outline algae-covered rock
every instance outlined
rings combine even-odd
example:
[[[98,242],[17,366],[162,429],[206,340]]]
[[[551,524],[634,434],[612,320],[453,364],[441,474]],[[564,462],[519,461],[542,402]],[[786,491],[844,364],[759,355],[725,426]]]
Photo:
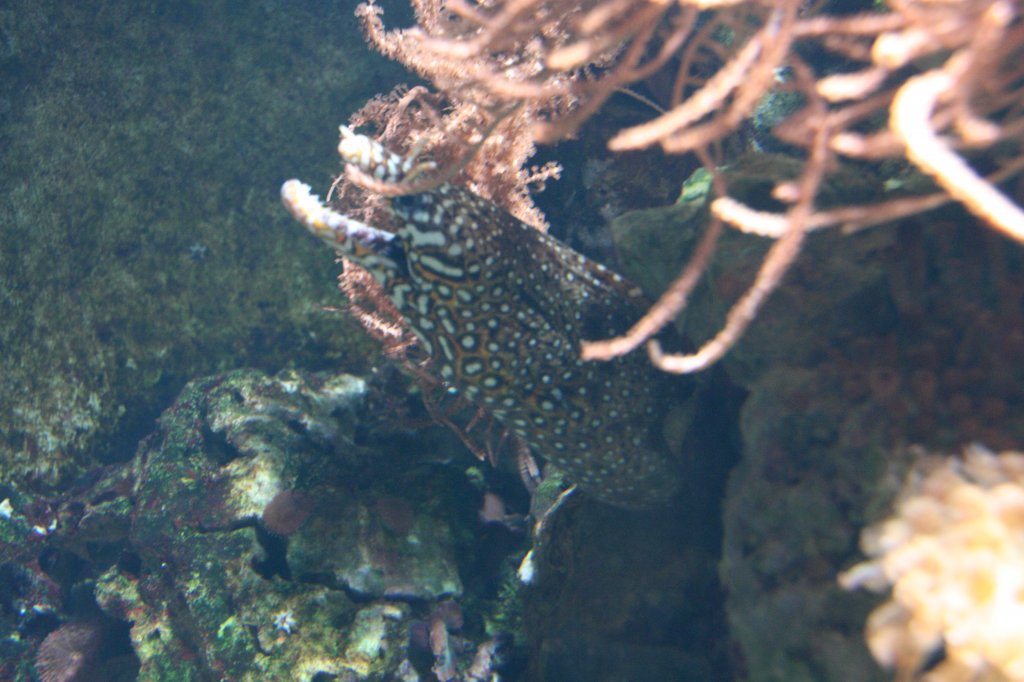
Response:
[[[632,211],[624,214],[615,219],[611,227],[623,273],[629,276],[653,300],[661,293],[680,271],[707,221],[707,211],[702,202],[696,202]]]
[[[836,575],[861,560],[857,547],[862,528],[886,517],[919,448],[950,450],[973,441],[1004,447],[1024,441],[1024,418],[1010,406],[1024,404],[1024,372],[1019,331],[1024,309],[1020,287],[1006,273],[1021,270],[1018,254],[1001,250],[978,226],[958,228],[904,226],[893,232],[888,250],[873,257],[872,267],[885,287],[875,286],[877,305],[863,305],[865,298],[837,299],[833,319],[849,319],[847,327],[816,326],[814,317],[802,331],[792,328],[762,342],[782,345],[799,336],[816,340],[821,352],[793,355],[791,367],[777,348],[772,366],[753,377],[742,414],[743,457],[730,479],[725,506],[725,529],[721,575],[726,589],[730,631],[753,682],[887,680],[893,675],[880,669],[868,653],[863,637],[866,618],[881,596],[841,591]],[[812,252],[804,255],[824,270],[814,277],[824,281],[857,261],[818,257]],[[855,241],[847,246],[858,255]]]
[[[602,679],[631,680],[703,680],[730,679],[724,622],[716,576],[714,550],[703,535],[718,522],[686,505],[650,512],[626,512],[569,498],[545,521],[544,540],[533,552],[522,611],[523,631],[531,650],[528,679],[562,680],[569,682]]]
[[[730,480],[725,511],[725,541],[721,566],[722,580],[728,594],[727,604],[732,638],[737,640],[752,681],[887,680],[870,658],[862,638],[862,624],[868,610],[866,597],[842,592],[834,579],[841,564],[849,558],[864,518],[865,493],[885,475],[888,453],[884,422],[873,405],[854,408],[846,403],[833,378],[807,370],[780,368],[766,373],[743,407],[744,456]]]
[[[366,597],[433,599],[461,594],[462,586],[454,560],[452,540],[447,523],[410,508],[400,508],[408,504],[394,497],[370,504],[347,492],[325,493],[317,503],[323,514],[314,513],[312,518],[288,540],[288,564],[294,575],[308,579],[324,579]]]
[[[695,479],[688,482],[687,492],[667,507],[644,511],[621,510],[589,500],[572,489],[549,464],[544,468],[545,479],[534,491],[531,502],[533,546],[517,570],[522,594],[518,611],[508,614],[522,623],[515,631],[525,638],[530,654],[525,679],[546,679],[570,682],[604,679],[625,680],[732,680],[724,611],[716,564],[721,528],[718,513],[725,477],[737,454],[731,448],[734,404],[727,400],[716,401],[713,415],[703,399],[696,410],[697,418],[681,457],[693,458]]]
[[[78,488],[48,499],[5,485],[0,490],[0,572],[6,609],[0,616],[0,631],[12,637],[0,668],[6,679],[29,682],[44,637],[94,628],[112,643],[101,651],[82,653],[93,670],[118,670],[98,679],[155,681],[204,680],[341,680],[429,679],[435,659],[453,674],[489,674],[505,656],[495,611],[516,606],[517,594],[489,597],[488,576],[480,570],[474,577],[475,594],[465,595],[463,571],[475,568],[477,553],[495,552],[506,567],[515,544],[488,545],[475,514],[480,495],[463,479],[462,467],[443,467],[435,447],[446,440],[421,436],[412,443],[396,424],[390,437],[377,418],[374,434],[366,434],[367,382],[346,374],[285,371],[271,377],[256,370],[239,370],[190,382],[128,464],[99,470]],[[451,596],[465,597],[466,616]]]
[[[873,230],[846,236],[837,229],[811,233],[795,263],[734,349],[721,361],[733,380],[744,385],[751,384],[762,371],[781,362],[793,366],[815,363],[837,336],[874,329],[880,319],[860,315],[867,309],[885,313],[885,277],[881,255],[893,246],[897,236],[890,230]],[[705,178],[698,172],[685,184],[678,204],[623,214],[611,226],[625,274],[635,280],[653,299],[662,293],[684,268],[708,226],[709,216],[706,204],[712,198]],[[725,227],[712,258],[677,322],[678,329],[696,346],[708,341],[722,328],[728,311],[752,284],[772,241]],[[779,211],[785,208],[770,198],[773,186],[796,176],[801,166],[796,160],[778,154],[749,154],[721,170],[731,196],[759,210]],[[870,196],[878,181],[867,175],[844,170],[819,193],[819,205],[856,203]]]
[[[355,422],[354,413],[365,395],[365,383],[347,375],[312,375],[287,372],[272,378],[256,372],[242,370],[191,383],[161,419],[161,428],[143,444],[133,464],[135,501],[130,538],[137,561],[109,569],[98,582],[98,600],[107,612],[132,623],[131,638],[141,666],[140,679],[207,679],[213,670],[235,679],[264,679],[286,674],[300,654],[294,646],[265,651],[267,628],[287,630],[300,620],[308,633],[341,623],[355,611],[343,593],[326,594],[319,586],[300,586],[274,578],[267,569],[258,570],[270,551],[255,521],[278,492],[300,486],[305,477],[315,476],[351,437]]]
[[[370,451],[354,444],[358,413],[366,392],[365,382],[352,376],[287,372],[271,377],[255,371],[242,370],[192,382],[161,419],[161,429],[144,443],[134,463],[135,485],[131,542],[138,559],[132,566],[114,565],[97,582],[98,601],[109,614],[132,623],[131,637],[143,680],[206,679],[212,674],[239,680],[289,679],[312,680],[319,674],[344,675],[344,679],[377,680],[403,662],[411,612],[402,604],[382,604],[369,610],[352,603],[346,589],[366,595],[430,598],[462,589],[447,527],[412,510],[406,534],[401,537],[373,518],[357,490],[374,488],[360,484]],[[343,577],[324,585],[320,573],[359,571],[369,582],[351,584]],[[361,562],[355,567],[342,549],[349,543]],[[383,590],[368,589],[377,575]],[[282,495],[292,496],[287,505],[280,503]]]
[[[68,480],[97,462],[126,461],[154,418],[190,378],[243,365],[365,368],[373,350],[353,324],[324,310],[339,301],[332,279],[332,255],[316,247],[286,216],[277,197],[281,180],[300,169],[326,179],[338,169],[332,150],[338,121],[400,77],[398,68],[365,50],[350,3],[307,0],[258,3],[168,2],[145,6],[125,0],[78,3],[15,1],[0,9],[0,324],[0,479],[33,481],[38,488]]]

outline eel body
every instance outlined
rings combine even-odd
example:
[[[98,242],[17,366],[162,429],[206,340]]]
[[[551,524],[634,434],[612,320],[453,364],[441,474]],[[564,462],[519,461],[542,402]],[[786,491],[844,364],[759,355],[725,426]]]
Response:
[[[447,183],[426,191],[391,198],[390,205],[399,227],[396,234],[360,223],[324,206],[305,184],[291,179],[281,188],[284,203],[298,220],[337,251],[367,269],[384,288],[445,381],[528,443],[533,452],[562,469],[582,490],[606,502],[622,507],[649,507],[666,501],[678,487],[678,469],[662,435],[662,422],[670,405],[688,397],[638,353],[607,362],[583,362],[578,354],[581,341],[620,334],[641,315],[647,304],[641,292],[623,278],[464,188]],[[344,160],[382,182],[400,182],[413,172],[415,160],[394,154],[371,139],[343,128],[339,150]]]

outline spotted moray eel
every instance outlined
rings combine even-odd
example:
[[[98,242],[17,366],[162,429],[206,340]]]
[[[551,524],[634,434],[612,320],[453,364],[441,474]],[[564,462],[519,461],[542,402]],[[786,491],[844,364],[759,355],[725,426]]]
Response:
[[[291,179],[282,186],[282,200],[296,219],[333,248],[369,271],[386,291],[446,383],[483,408],[528,444],[533,452],[558,466],[584,491],[605,502],[624,507],[649,507],[667,500],[678,487],[677,467],[663,439],[662,423],[670,403],[686,396],[639,353],[603,363],[583,362],[578,355],[581,341],[619,334],[641,315],[646,305],[641,292],[626,280],[466,189],[446,183],[430,190],[391,198],[390,205],[400,229],[394,234],[356,221],[325,207],[306,184]],[[343,128],[339,152],[345,162],[384,182],[400,182],[414,173],[415,159],[398,156],[370,138]]]

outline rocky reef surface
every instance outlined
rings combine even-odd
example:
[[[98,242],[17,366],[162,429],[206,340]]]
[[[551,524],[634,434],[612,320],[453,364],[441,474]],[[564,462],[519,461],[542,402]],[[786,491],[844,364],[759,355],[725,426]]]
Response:
[[[800,258],[738,346],[722,362],[725,372],[745,393],[739,420],[742,455],[730,478],[724,500],[724,534],[720,569],[731,638],[736,644],[738,677],[765,682],[883,680],[894,678],[871,658],[864,637],[868,613],[884,601],[884,595],[843,591],[836,577],[865,556],[857,548],[862,529],[890,514],[903,483],[925,452],[954,454],[972,442],[995,450],[1014,449],[1023,442],[1024,358],[1024,262],[1016,248],[953,208],[847,236],[837,231],[812,234]],[[706,217],[700,183],[695,181],[676,206],[623,214],[612,226],[627,272],[655,291],[665,287],[702,231]],[[680,324],[698,340],[715,333],[734,298],[750,284],[767,246],[765,239],[727,231],[711,267]],[[731,191],[752,205],[771,209],[770,188],[788,174],[786,158],[758,153],[727,169]],[[827,188],[822,199],[882,191],[883,179],[850,171],[844,180]]]
[[[364,380],[345,374],[286,371],[272,377],[255,370],[238,370],[190,382],[129,463],[98,469],[78,486],[55,496],[38,496],[4,485],[0,530],[0,573],[4,575],[3,677],[26,681],[33,667],[45,677],[47,650],[67,639],[85,675],[108,675],[110,679],[477,680],[501,669],[508,679],[589,679],[607,669],[708,677],[721,671],[722,619],[715,585],[713,535],[678,508],[632,514],[575,497],[551,520],[529,586],[515,573],[529,545],[520,514],[481,516],[485,497],[501,495],[523,506],[520,484],[510,475],[478,466],[445,430],[384,429],[367,410],[376,398]]]
[[[357,413],[366,398],[366,383],[350,375],[286,372],[273,377],[251,370],[240,370],[190,383],[128,465],[109,469],[88,487],[59,498],[38,498],[7,489],[8,511],[2,521],[9,593],[5,597],[18,613],[4,623],[8,634],[24,632],[23,645],[50,621],[74,624],[90,619],[106,630],[122,628],[120,646],[86,653],[91,675],[118,656],[134,660],[138,679],[314,679],[317,674],[341,675],[344,679],[381,679],[408,664],[410,631],[416,618],[428,623],[433,609],[463,595],[453,534],[474,526],[472,512],[453,507],[465,487],[433,477],[432,487],[423,486],[424,470],[434,466],[412,454],[388,453],[387,464],[375,461],[379,453],[356,444]],[[66,599],[68,591],[81,593],[77,601]],[[451,636],[461,636],[461,622]]]
[[[350,6],[315,0],[240,6],[229,2],[165,2],[142,6],[121,0],[88,4],[17,2],[0,7],[0,273],[0,477],[35,481],[39,488],[58,485],[95,464],[127,460],[160,412],[190,378],[245,365],[275,368],[287,365],[365,369],[370,348],[351,325],[324,310],[338,302],[330,274],[332,258],[296,236],[279,207],[276,188],[291,169],[316,170],[326,178],[337,166],[330,150],[338,119],[402,77],[397,69],[365,50]],[[299,144],[316,133],[324,135],[324,144]]]
[[[278,206],[277,187],[294,171],[335,174],[334,129],[344,115],[400,77],[393,68],[367,54],[345,3],[131,3],[110,0],[86,6],[20,2],[0,10],[0,178],[0,652],[0,678],[18,680],[452,680],[739,679],[765,681],[891,680],[864,645],[865,622],[886,596],[842,590],[836,577],[863,561],[860,533],[885,518],[921,451],[955,453],[972,441],[997,451],[1020,449],[1024,430],[1024,265],[1018,251],[953,208],[855,234],[812,234],[799,260],[737,348],[700,380],[707,404],[694,415],[696,475],[682,500],[657,511],[623,512],[569,493],[553,473],[530,502],[509,457],[479,463],[448,432],[431,425],[416,396],[342,314],[330,255],[303,239]],[[655,208],[680,171],[630,156],[620,166],[599,158],[581,172],[579,199],[595,226],[549,211],[555,231],[610,258],[653,294],[664,288],[706,226],[705,185],[688,184],[676,205]],[[710,336],[760,264],[766,240],[728,232],[679,326],[694,341]],[[793,170],[784,155],[757,153],[727,168],[732,193],[755,207],[772,209],[771,188]],[[896,167],[868,173],[859,167],[822,192],[823,205],[885,195],[919,179]]]

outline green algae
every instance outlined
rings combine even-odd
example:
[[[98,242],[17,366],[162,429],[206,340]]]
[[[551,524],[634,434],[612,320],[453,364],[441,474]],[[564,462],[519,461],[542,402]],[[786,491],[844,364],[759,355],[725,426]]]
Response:
[[[139,662],[139,680],[278,679],[311,680],[329,674],[352,680],[381,681],[407,667],[410,623],[440,598],[463,592],[453,538],[472,536],[472,516],[454,513],[442,495],[422,483],[425,469],[412,465],[416,458],[384,457],[353,442],[368,386],[350,375],[285,371],[271,377],[255,370],[238,370],[190,382],[176,402],[162,414],[158,431],[144,441],[130,466],[133,488],[128,541],[133,561],[121,562],[105,571],[96,584],[96,601],[108,615],[131,624],[131,646]],[[309,499],[310,517],[285,538],[270,534],[261,519],[266,506],[282,491],[298,489]],[[108,511],[122,507],[110,499],[100,504]]]
[[[138,4],[111,0],[87,5],[19,2],[0,13],[0,144],[5,150],[0,176],[0,400],[0,476],[54,485],[96,462],[125,460],[160,408],[193,376],[242,365],[365,368],[375,351],[351,322],[324,309],[340,301],[331,279],[331,255],[318,250],[289,223],[279,205],[278,188],[285,172],[314,169],[324,178],[337,171],[331,150],[338,120],[399,77],[399,71],[365,50],[349,5],[317,1],[244,5],[228,2]]]

